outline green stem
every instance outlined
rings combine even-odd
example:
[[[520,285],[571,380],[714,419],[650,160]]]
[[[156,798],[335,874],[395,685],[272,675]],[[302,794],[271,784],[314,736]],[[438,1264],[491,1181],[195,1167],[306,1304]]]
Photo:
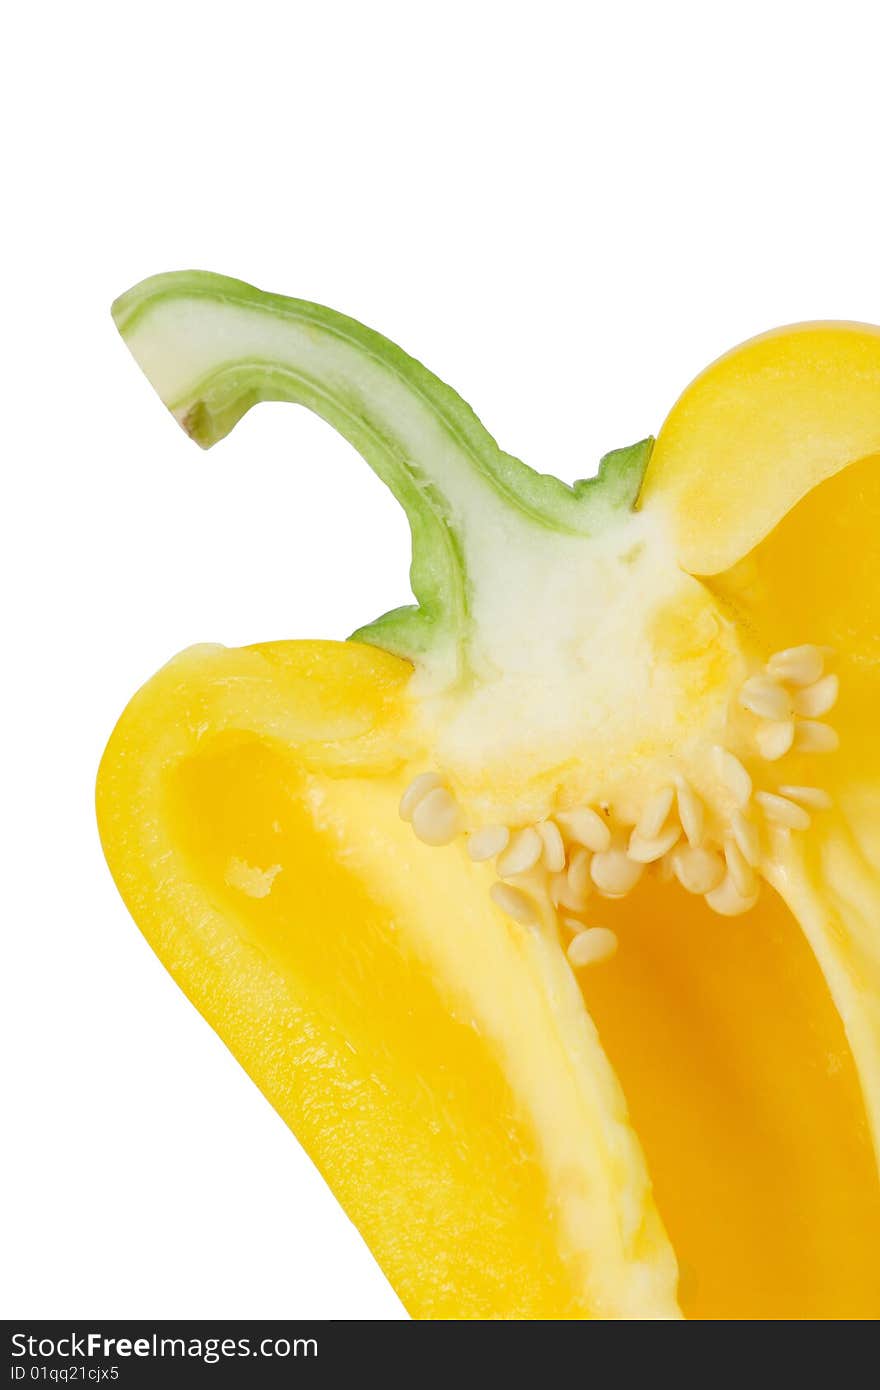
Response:
[[[587,537],[606,524],[609,514],[633,508],[650,451],[650,440],[605,457],[597,477],[568,486],[553,477],[538,474],[500,449],[465,402],[450,388],[388,340],[351,319],[312,303],[264,293],[242,282],[204,272],[180,272],[152,277],[121,296],[112,307],[115,322],[140,366],[187,433],[205,449],[224,437],[254,403],[278,399],[306,406],[327,421],[356,448],[403,505],[412,531],[411,584],[418,606],[394,610],[355,635],[414,659],[441,641],[460,647],[467,643],[470,608],[467,559],[479,539],[475,518],[515,518],[518,525]]]

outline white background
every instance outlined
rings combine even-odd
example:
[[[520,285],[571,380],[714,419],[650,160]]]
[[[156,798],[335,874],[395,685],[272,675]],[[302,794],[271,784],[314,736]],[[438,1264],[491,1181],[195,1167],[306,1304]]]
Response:
[[[601,452],[652,432],[689,378],[722,349],[772,325],[815,316],[880,320],[876,7],[868,3],[571,4],[459,3],[92,3],[18,6],[4,37],[3,497],[3,1061],[10,1093],[3,1145],[5,1316],[404,1317],[400,1303],[288,1131],[159,966],[123,909],[101,859],[91,807],[94,775],[104,741],[129,695],[169,655],[195,641],[243,642],[306,635],[340,636],[407,597],[408,544],[402,516],[363,463],[320,422],[284,406],[263,407],[208,456],[175,429],[118,341],[107,311],[113,296],[151,272],[199,265],[337,307],[386,332],[460,389],[506,446],[540,469],[571,478],[592,471]]]

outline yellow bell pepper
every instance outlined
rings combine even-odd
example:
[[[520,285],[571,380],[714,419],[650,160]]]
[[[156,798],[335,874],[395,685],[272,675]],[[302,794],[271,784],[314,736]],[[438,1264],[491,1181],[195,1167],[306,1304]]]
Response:
[[[111,738],[98,777],[98,815],[106,855],[125,902],[160,958],[307,1148],[415,1318],[877,1318],[880,1309],[880,739],[880,329],[850,324],[809,324],[754,339],[714,364],[683,394],[657,437],[605,457],[597,478],[568,486],[504,455],[458,396],[384,338],[328,310],[208,274],[184,273],[146,280],[113,306],[118,329],[162,399],[197,443],[209,448],[258,400],[292,400],[321,414],[358,449],[404,505],[413,531],[413,608],[397,609],[343,642],[287,641],[237,649],[196,646],[176,657],[133,698]]]

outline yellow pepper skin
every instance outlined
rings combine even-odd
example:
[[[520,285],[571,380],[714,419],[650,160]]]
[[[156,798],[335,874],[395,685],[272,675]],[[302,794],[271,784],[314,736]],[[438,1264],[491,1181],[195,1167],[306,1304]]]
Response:
[[[568,489],[502,453],[455,394],[386,341],[335,314],[216,277],[189,273],[145,281],[114,307],[121,333],[167,405],[198,443],[213,445],[257,399],[303,402],[339,427],[398,494],[413,525],[415,609],[397,610],[343,642],[289,641],[244,648],[194,647],[176,657],[133,698],[109,741],[97,782],[98,819],[107,860],[129,910],[157,954],[311,1154],[414,1317],[435,1319],[876,1318],[880,1312],[880,753],[875,712],[880,705],[880,330],[856,325],[805,325],[757,338],[711,366],[683,395],[656,439],[608,457],[597,480]]]

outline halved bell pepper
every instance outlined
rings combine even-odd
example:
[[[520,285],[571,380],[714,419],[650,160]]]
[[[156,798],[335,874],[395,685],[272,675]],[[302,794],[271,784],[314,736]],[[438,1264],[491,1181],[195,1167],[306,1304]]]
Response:
[[[120,333],[164,402],[196,443],[212,447],[256,401],[287,400],[315,410],[355,446],[404,506],[412,529],[414,606],[394,610],[343,642],[283,641],[234,650],[198,645],[176,657],[134,696],[111,738],[98,777],[98,815],[106,855],[125,902],[156,952],[311,1154],[412,1314],[422,1319],[877,1318],[880,1309],[880,784],[880,329],[850,324],[808,324],[756,338],[709,367],[681,397],[657,437],[606,456],[596,477],[569,486],[504,454],[457,395],[386,339],[331,311],[213,275],[181,272],[144,281],[113,306]]]

